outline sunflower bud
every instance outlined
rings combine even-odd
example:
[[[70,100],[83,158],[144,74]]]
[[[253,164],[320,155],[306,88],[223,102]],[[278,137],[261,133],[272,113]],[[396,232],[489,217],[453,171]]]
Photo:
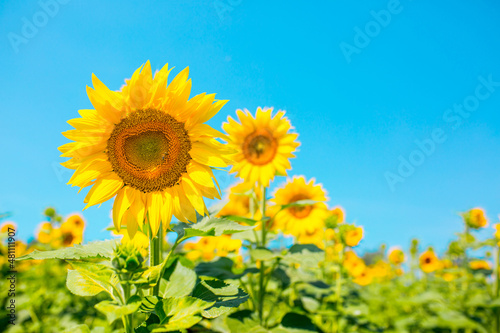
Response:
[[[131,244],[123,245],[125,244],[121,244],[114,250],[114,257],[112,260],[112,264],[115,269],[120,273],[134,273],[140,270],[144,261],[144,259],[140,253],[140,251]]]

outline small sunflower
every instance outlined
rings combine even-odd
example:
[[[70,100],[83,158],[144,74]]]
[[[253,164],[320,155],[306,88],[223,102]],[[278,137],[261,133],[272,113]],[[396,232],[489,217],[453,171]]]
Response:
[[[330,212],[329,210],[329,215],[326,220],[325,222],[328,227],[333,228],[340,224],[344,223],[344,218],[345,214],[343,209],[339,206],[336,206],[338,207],[334,207]]]
[[[319,227],[320,228],[312,229],[308,229],[306,230],[298,236],[298,242],[302,244],[313,244],[317,246],[319,248],[324,249],[325,246],[324,241],[325,237],[325,233],[323,228]]]
[[[257,183],[267,187],[276,174],[285,176],[291,167],[289,159],[295,157],[293,153],[300,144],[296,141],[298,134],[290,133],[291,125],[288,119],[284,116],[285,112],[280,110],[272,117],[272,108],[263,108],[258,107],[255,118],[254,119],[248,110],[236,110],[240,123],[228,116],[228,122],[223,124],[223,128],[228,134],[228,142],[230,146],[237,150],[231,170],[246,181],[252,183]]]
[[[328,215],[328,211],[325,202],[327,200],[326,193],[323,189],[321,184],[314,184],[314,178],[307,183],[303,176],[295,176],[275,192],[274,198],[270,200],[277,207],[299,201],[306,200],[311,200],[317,202],[311,205],[295,206],[287,208],[282,211],[278,212],[274,215],[274,222],[284,233],[298,237],[302,234],[308,232],[312,232],[319,228],[323,228],[325,219]]]
[[[363,227],[359,226],[361,227],[355,227],[349,230],[345,231],[344,236],[344,240],[346,245],[352,247],[354,247],[358,245],[363,238],[364,234],[364,232]]]
[[[491,267],[490,263],[484,260],[474,260],[469,263],[469,267],[473,270],[490,270],[491,268]]]
[[[393,264],[395,265],[399,265],[403,263],[405,259],[405,257],[404,253],[401,249],[397,248],[393,248],[395,249],[390,249],[388,256],[389,261]]]
[[[17,229],[17,225],[15,222],[9,221],[5,221],[7,222],[3,222],[0,226],[0,234],[12,232],[15,232]]]
[[[68,216],[65,221],[61,224],[61,228],[68,230],[72,230],[74,233],[79,234],[83,234],[85,227],[86,223],[84,219],[80,214],[76,213]]]
[[[466,224],[470,227],[474,229],[478,229],[486,227],[488,225],[488,221],[486,217],[485,211],[481,208],[474,208],[469,211],[462,214]]]
[[[441,268],[441,266],[440,262],[438,258],[432,250],[428,250],[424,252],[420,256],[419,260],[421,269],[426,273],[430,273],[435,271]]]
[[[353,280],[353,282],[361,286],[366,286],[372,283],[374,276],[371,268],[365,266],[359,275],[356,276]]]
[[[495,233],[494,232],[494,237],[498,240],[500,240],[500,223],[498,223],[494,225]]]
[[[196,221],[196,212],[203,216],[207,211],[203,198],[220,198],[211,167],[225,167],[229,165],[232,151],[216,139],[225,135],[204,123],[216,114],[227,101],[215,101],[215,95],[200,94],[190,99],[191,82],[188,78],[188,68],[184,69],[167,86],[167,80],[170,70],[167,64],[152,77],[150,61],[136,70],[121,91],[111,91],[93,74],[92,79],[94,88],[87,87],[87,94],[95,109],[78,111],[82,117],[68,121],[75,129],[62,133],[69,139],[75,141],[59,147],[63,157],[71,157],[63,165],[75,171],[68,183],[81,188],[92,186],[85,199],[86,207],[99,204],[116,196],[113,208],[113,221],[117,230],[125,224],[131,239],[139,227],[147,232],[145,221],[155,236],[161,221],[167,229],[173,215],[183,222]]]
[[[219,211],[218,216],[222,216],[233,215],[250,218],[257,220],[261,220],[261,211],[257,208],[262,198],[262,191],[259,187],[247,182],[242,182],[231,187],[229,191],[228,201],[226,205]]]
[[[40,223],[37,229],[36,238],[39,242],[43,244],[47,244],[51,242],[53,235],[52,236],[53,227],[51,223],[49,222],[43,222],[41,223]]]
[[[360,275],[365,270],[366,266],[366,265],[362,258],[358,257],[356,253],[353,251],[348,251],[345,253],[345,257],[343,263],[344,268],[346,269],[351,276],[355,277]]]

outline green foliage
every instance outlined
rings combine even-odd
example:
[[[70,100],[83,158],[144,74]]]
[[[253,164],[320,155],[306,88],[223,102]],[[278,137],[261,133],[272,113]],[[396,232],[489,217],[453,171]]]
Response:
[[[178,241],[179,243],[185,240],[193,237],[208,236],[218,236],[236,233],[252,229],[252,226],[244,226],[237,223],[226,218],[219,218],[212,216],[208,216],[203,218],[200,222],[193,224],[179,223],[174,225],[172,228],[178,235]]]
[[[85,245],[75,245],[72,247],[68,247],[50,251],[42,251],[36,250],[26,255],[17,258],[18,261],[27,260],[42,260],[51,259],[74,260],[104,259],[109,259],[113,257],[113,251],[116,246],[116,241],[112,240],[100,241],[91,242]]]

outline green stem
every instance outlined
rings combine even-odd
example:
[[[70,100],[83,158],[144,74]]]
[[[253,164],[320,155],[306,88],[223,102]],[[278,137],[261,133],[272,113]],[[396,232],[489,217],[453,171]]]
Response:
[[[162,224],[160,221],[159,229],[156,236],[152,238],[152,231],[150,228],[150,242],[149,261],[150,267],[159,265],[162,261],[162,254],[163,232]],[[151,290],[151,295],[159,296],[159,290],[160,286],[158,282],[158,284],[154,286]]]
[[[467,252],[468,246],[468,242],[470,230],[468,225],[469,224],[465,223],[464,238],[463,246],[464,254],[463,267],[466,271],[467,273],[468,265],[468,256]]]
[[[133,333],[133,314],[130,314],[125,316],[124,321],[125,329],[127,333]],[[125,303],[125,305],[130,297],[130,291],[131,287],[128,280],[122,285],[123,287]]]
[[[264,281],[265,269],[265,265],[264,261],[261,261],[260,273],[259,280],[259,316],[261,327],[264,323],[264,315],[263,315],[265,295],[265,286]],[[267,244],[266,239],[266,225],[265,221],[266,199],[266,189],[263,185],[262,190],[262,201],[261,208],[262,212],[261,235],[261,246],[265,249]]]
[[[499,298],[500,294],[499,274],[500,256],[500,251],[499,246],[497,243],[494,248],[494,283],[493,287],[494,297],[495,300]],[[496,333],[500,333],[500,312],[498,308],[494,308],[494,318],[495,323],[494,328],[495,326],[494,332]]]
[[[341,290],[342,284],[342,268],[341,264],[343,260],[344,249],[339,254],[340,258],[339,259],[339,264],[336,266],[338,267],[336,283],[337,308],[337,332],[341,332],[341,322],[342,304]]]

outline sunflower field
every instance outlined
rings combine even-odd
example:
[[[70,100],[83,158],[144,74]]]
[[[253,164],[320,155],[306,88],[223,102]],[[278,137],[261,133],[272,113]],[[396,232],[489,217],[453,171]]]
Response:
[[[0,328],[1,332],[90,332],[94,333],[205,332],[258,333],[357,332],[485,332],[500,332],[499,254],[500,228],[486,240],[478,240],[475,233],[491,224],[483,209],[465,207],[457,221],[462,232],[456,234],[444,253],[421,247],[418,240],[363,253],[356,248],[364,239],[364,227],[346,220],[344,208],[328,199],[327,190],[315,180],[293,173],[292,164],[300,140],[284,111],[258,107],[256,111],[238,110],[218,130],[206,124],[227,102],[205,92],[191,97],[191,82],[187,67],[169,80],[171,69],[167,65],[154,74],[148,62],[134,72],[119,91],[112,91],[94,75],[87,93],[94,109],[78,110],[79,117],[67,121],[74,128],[62,134],[71,141],[58,148],[66,160],[62,165],[73,171],[69,184],[89,190],[84,200],[85,208],[113,199],[110,224],[101,226],[109,231],[109,240],[88,242],[84,234],[88,222],[79,213],[61,217],[57,207],[47,207],[43,213],[45,219],[33,233],[32,241],[27,244],[14,238],[18,226],[5,214],[1,215],[0,240],[1,301]],[[228,189],[220,189],[215,172],[230,172],[238,181]],[[285,181],[270,189],[277,176],[286,176]]]

